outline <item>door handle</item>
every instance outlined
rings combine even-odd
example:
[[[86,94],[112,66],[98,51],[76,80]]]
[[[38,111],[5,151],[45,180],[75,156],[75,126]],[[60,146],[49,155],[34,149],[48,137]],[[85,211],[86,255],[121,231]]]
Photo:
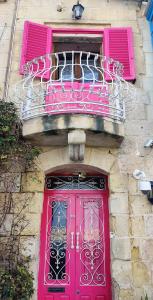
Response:
[[[79,250],[79,234],[81,233],[77,232],[76,235],[76,249]]]
[[[71,232],[71,249],[74,249],[74,232]]]

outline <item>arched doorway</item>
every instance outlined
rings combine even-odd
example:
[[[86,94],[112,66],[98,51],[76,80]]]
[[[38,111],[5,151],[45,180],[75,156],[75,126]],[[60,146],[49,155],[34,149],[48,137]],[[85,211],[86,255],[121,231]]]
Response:
[[[109,212],[108,205],[108,180],[107,176],[97,172],[85,171],[79,171],[71,173],[67,170],[64,172],[55,172],[46,176],[46,180],[40,238],[40,259],[38,283],[38,300],[111,300],[110,254]]]

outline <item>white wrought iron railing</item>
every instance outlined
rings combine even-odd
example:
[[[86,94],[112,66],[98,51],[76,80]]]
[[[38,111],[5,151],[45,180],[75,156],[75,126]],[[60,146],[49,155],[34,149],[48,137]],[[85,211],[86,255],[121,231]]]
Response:
[[[125,100],[128,99],[131,89],[131,84],[127,83],[122,77],[123,68],[120,63],[111,59],[94,53],[75,51],[67,51],[58,53],[48,54],[44,56],[36,58],[28,63],[24,66],[24,78],[15,86],[15,92],[18,102],[22,103],[21,115],[23,120],[30,119],[38,116],[58,114],[69,113],[74,113],[98,115],[119,121],[124,121],[125,117]]]

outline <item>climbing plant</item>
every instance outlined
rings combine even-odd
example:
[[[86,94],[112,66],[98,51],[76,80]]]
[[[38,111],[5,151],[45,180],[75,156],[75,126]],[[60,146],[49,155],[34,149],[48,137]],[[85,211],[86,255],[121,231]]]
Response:
[[[22,202],[17,209],[13,194],[16,190],[16,173],[12,173],[6,172],[6,165],[12,166],[16,170],[18,160],[22,164],[23,169],[28,165],[33,163],[35,158],[39,155],[40,151],[39,149],[23,139],[22,134],[22,124],[18,116],[17,109],[13,102],[7,102],[3,100],[0,100],[0,166],[1,170],[0,175],[0,190],[2,191],[0,195],[1,199],[0,204],[0,300],[29,300],[34,291],[33,282],[33,275],[29,268],[29,264],[32,258],[23,254],[23,241],[24,231],[28,223],[26,216],[27,207],[29,204],[28,196],[25,196]]]
[[[22,131],[22,124],[18,117],[17,110],[13,102],[7,102],[3,100],[0,100],[0,162],[12,157],[14,158],[16,157],[20,157],[24,158],[28,162],[33,161],[33,160],[40,152],[41,151],[37,147],[33,146],[28,142],[26,142],[23,138],[21,133]]]

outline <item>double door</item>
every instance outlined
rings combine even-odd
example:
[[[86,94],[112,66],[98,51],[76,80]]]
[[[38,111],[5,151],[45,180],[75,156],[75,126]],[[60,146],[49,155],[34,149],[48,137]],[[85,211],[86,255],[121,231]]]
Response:
[[[38,300],[111,300],[110,267],[109,235],[108,206],[107,192],[91,191],[51,191],[46,192],[42,217],[41,236],[40,261],[38,287]]]

